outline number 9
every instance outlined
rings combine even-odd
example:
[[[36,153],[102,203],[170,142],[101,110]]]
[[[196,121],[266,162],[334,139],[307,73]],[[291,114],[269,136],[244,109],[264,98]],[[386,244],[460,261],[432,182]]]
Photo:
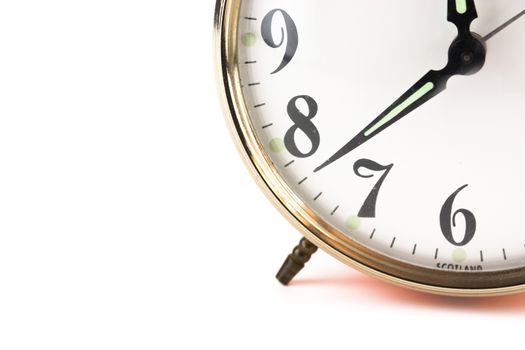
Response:
[[[274,74],[280,71],[288,65],[296,53],[298,46],[298,31],[295,23],[288,13],[281,9],[274,9],[267,14],[263,19],[261,27],[262,37],[265,43],[272,48],[279,48],[284,44],[285,36],[287,39],[286,48],[284,56],[278,68],[270,74]],[[281,26],[281,37],[279,42],[276,42],[272,30],[274,17],[277,12],[281,13],[284,19],[286,31],[286,36],[285,35],[285,29]]]

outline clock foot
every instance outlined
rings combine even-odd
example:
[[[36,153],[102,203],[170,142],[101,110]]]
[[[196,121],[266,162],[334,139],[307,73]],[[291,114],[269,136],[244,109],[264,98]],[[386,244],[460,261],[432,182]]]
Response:
[[[276,276],[277,280],[284,285],[288,285],[297,274],[303,269],[305,265],[310,259],[312,255],[316,252],[318,248],[313,244],[305,238],[302,238],[298,246],[294,248],[293,252],[289,255],[283,264]]]

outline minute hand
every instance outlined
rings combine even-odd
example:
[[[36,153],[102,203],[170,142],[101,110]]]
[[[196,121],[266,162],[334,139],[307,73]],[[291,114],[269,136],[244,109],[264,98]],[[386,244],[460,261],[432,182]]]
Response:
[[[468,24],[461,25],[457,20],[462,16],[449,16],[455,20],[458,27],[459,35],[452,43],[449,49],[447,66],[439,71],[431,70],[409,89],[396,101],[376,118],[351,140],[321,165],[314,170],[316,172],[326,167],[369,140],[425,103],[445,90],[450,77],[457,75],[470,75],[479,71],[484,66],[486,55],[486,48],[483,39],[478,35],[468,31]],[[476,15],[473,1],[467,2],[473,11],[464,13],[467,19],[463,23],[469,23]],[[467,33],[461,31],[467,30]]]
[[[486,49],[484,41],[480,36],[471,32],[470,27],[473,20],[478,17],[474,0],[448,0],[448,21],[456,25],[458,31],[458,35],[449,48],[448,63],[445,68],[439,71],[431,70],[389,107],[368,125],[358,134],[325,162],[313,171],[319,171],[347,154],[375,136],[446,89],[447,82],[452,75],[470,75],[475,73],[483,67],[486,55]]]
[[[331,164],[355,149],[381,132],[437,95],[446,89],[446,85],[448,80],[452,75],[456,74],[457,68],[450,64],[440,71],[431,70],[409,89],[397,100],[376,118],[351,140],[325,162],[314,170],[316,172]]]

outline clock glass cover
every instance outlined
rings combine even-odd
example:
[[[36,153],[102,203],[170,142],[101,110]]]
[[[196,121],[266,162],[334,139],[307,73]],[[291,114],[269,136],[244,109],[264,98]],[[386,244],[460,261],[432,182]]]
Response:
[[[474,274],[522,269],[525,265],[525,116],[523,106],[525,94],[525,18],[519,19],[495,34],[495,29],[524,10],[525,0],[508,0],[450,1],[390,0],[372,1],[308,0],[243,0],[239,5],[236,21],[236,61],[243,98],[254,135],[277,173],[305,207],[319,217],[321,224],[341,233],[347,240],[395,261],[431,270]]]

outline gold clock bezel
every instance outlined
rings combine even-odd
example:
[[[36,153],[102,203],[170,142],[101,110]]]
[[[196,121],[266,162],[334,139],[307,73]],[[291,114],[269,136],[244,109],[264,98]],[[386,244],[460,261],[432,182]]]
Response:
[[[293,192],[280,175],[257,138],[244,99],[240,79],[237,51],[239,14],[242,0],[217,0],[214,26],[216,58],[219,88],[228,122],[234,139],[250,171],[267,196],[287,219],[309,240],[323,250],[344,263],[360,271],[396,285],[419,291],[442,295],[459,296],[491,296],[517,293],[525,290],[525,268],[486,272],[471,273],[432,269],[413,265],[390,258],[372,250],[352,240],[326,222],[314,212]]]

